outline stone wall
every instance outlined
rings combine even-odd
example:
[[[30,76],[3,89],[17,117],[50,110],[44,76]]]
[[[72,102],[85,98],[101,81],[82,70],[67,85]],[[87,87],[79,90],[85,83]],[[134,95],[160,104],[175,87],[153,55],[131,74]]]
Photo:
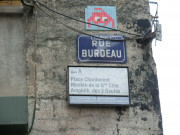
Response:
[[[39,10],[38,9],[37,30],[37,98],[36,115],[33,128],[31,135],[161,135],[163,134],[161,113],[160,108],[157,76],[156,71],[156,66],[152,54],[151,44],[144,45],[138,44],[133,36],[119,32],[110,31],[106,31],[106,34],[119,34],[134,38],[126,41],[127,53],[127,64],[116,64],[84,63],[78,64],[76,58],[76,36],[78,33],[67,28],[48,17]],[[68,106],[67,73],[67,65],[94,66],[127,66],[129,69],[130,94],[131,104],[129,107],[98,107],[76,106]],[[45,4],[49,7],[59,12],[84,21],[85,15],[85,8],[92,5],[107,6],[116,6],[117,10],[117,15],[118,29],[138,34],[143,34],[150,27],[150,17],[148,0],[139,0],[137,1],[127,0],[48,0],[39,1]],[[34,100],[34,63],[35,61],[33,53],[34,49],[34,29],[35,31],[34,15],[32,16],[24,15],[26,43],[27,51],[26,55],[27,67],[27,82],[29,102],[29,124],[31,123]],[[61,21],[79,30],[92,34],[103,34],[105,31],[86,31],[84,24],[59,16],[58,17]]]

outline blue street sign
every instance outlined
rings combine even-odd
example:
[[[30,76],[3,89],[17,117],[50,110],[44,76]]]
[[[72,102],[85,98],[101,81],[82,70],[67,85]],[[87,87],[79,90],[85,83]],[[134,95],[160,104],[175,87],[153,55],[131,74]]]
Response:
[[[127,62],[126,49],[126,42],[124,41],[119,41],[105,40],[80,34],[81,35],[78,35],[76,39],[77,49],[77,58],[78,62],[82,62],[99,63],[125,63]],[[116,39],[116,40],[120,39],[124,39],[124,37],[120,35],[95,35],[93,36],[109,39]]]

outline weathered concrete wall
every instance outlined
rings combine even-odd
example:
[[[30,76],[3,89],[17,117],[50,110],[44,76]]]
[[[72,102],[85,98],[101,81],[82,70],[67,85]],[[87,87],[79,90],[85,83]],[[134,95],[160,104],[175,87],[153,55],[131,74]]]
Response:
[[[93,64],[77,63],[76,56],[76,36],[78,33],[66,28],[52,19],[48,17],[38,10],[37,51],[37,93],[38,97],[37,104],[36,117],[31,135],[55,135],[59,134],[64,135],[163,135],[162,122],[159,99],[158,86],[156,68],[152,54],[151,43],[143,47],[134,40],[126,40],[127,52],[127,64]],[[67,75],[67,65],[100,66],[129,66],[130,92],[131,103],[130,107],[94,107],[68,106]],[[90,5],[99,5],[116,6],[117,10],[118,29],[134,33],[141,34],[145,32],[149,26],[149,11],[148,0],[140,0],[136,1],[128,0],[114,0],[110,1],[104,0],[57,0],[44,0],[41,1],[53,9],[78,19],[84,20],[85,13],[84,12],[86,7]],[[29,123],[31,123],[34,99],[34,62],[33,51],[34,29],[34,25],[33,16],[26,19],[26,38],[27,52],[26,56],[27,64],[27,81],[29,101]],[[68,25],[85,32],[85,25],[68,19],[63,17],[59,17],[61,21],[65,22]],[[93,34],[101,34],[105,31],[86,31],[87,32]],[[109,31],[105,34],[122,34],[124,33]],[[131,36],[124,34],[128,37]]]
[[[22,17],[20,16],[14,16],[0,15],[0,97],[9,96],[27,96],[26,79],[26,69],[25,50],[26,52],[24,41],[24,31]]]

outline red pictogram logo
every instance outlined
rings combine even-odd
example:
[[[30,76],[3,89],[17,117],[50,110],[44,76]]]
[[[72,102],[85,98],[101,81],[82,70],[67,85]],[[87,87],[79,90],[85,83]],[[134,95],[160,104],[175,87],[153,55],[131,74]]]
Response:
[[[88,19],[88,23],[93,23],[97,25],[101,24],[105,24],[102,26],[107,26],[111,21],[112,23],[112,28],[115,28],[115,22],[113,18],[112,20],[112,16],[111,18],[104,10],[101,9],[103,8],[95,8],[93,9],[98,11],[99,10],[102,12],[92,12],[92,16],[89,18]],[[92,27],[91,26],[91,24],[88,24],[88,28]]]

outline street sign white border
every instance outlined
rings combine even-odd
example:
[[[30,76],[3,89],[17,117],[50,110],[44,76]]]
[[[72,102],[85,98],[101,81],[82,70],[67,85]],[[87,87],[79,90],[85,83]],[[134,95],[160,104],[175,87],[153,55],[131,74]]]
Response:
[[[95,62],[95,63],[99,62],[112,63],[117,63],[124,62],[124,61],[126,57],[125,43],[123,40],[123,51],[125,52],[124,55],[124,59],[120,61],[114,61],[100,60],[82,60],[79,55],[79,41],[81,37],[90,37],[87,35],[81,35],[79,36],[78,37],[78,53],[77,51],[78,55],[78,61],[81,60],[83,62]],[[115,38],[119,38],[120,37],[122,39],[124,38],[122,36],[114,36]],[[112,35],[111,37],[113,37]]]
[[[68,84],[67,82],[68,87],[67,85],[68,91],[68,101],[69,105],[90,105],[91,107],[91,105],[95,106],[93,105],[104,106],[129,106],[130,104],[130,98],[129,81],[129,72],[128,67],[123,67],[107,66],[68,66],[67,75],[68,75],[67,80]],[[91,68],[125,68],[127,69],[128,81],[128,94],[129,92],[128,96],[123,96],[117,95],[119,96],[113,95],[103,95],[105,96],[97,95],[71,95],[69,92],[69,69],[70,67],[74,67]],[[91,101],[94,99],[96,99],[96,101]],[[112,98],[113,100],[113,101],[111,100]],[[107,103],[106,101],[107,99]],[[102,100],[99,100],[100,99]]]

